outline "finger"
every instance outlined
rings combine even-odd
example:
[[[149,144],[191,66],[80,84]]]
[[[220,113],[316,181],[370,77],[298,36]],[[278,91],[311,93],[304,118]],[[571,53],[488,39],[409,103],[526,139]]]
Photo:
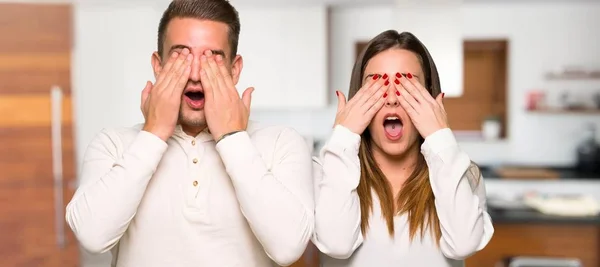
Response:
[[[364,108],[364,112],[366,113],[379,101],[387,97],[387,91],[389,91],[390,86],[389,81],[386,81],[383,86],[382,86],[370,97],[369,98],[362,107]]]
[[[165,78],[168,75],[166,75],[172,67],[176,60],[179,56],[179,53],[177,52],[173,52],[167,59],[167,61],[165,65],[163,67],[158,75],[156,82],[156,84],[162,83]]]
[[[214,93],[212,85],[208,77],[208,75],[204,67],[201,67],[200,74],[200,78],[203,89],[204,89],[205,99],[209,100],[213,100],[214,98]]]
[[[249,87],[243,92],[242,97],[242,101],[248,110],[250,110],[251,104],[251,96],[254,90],[254,88],[253,87]]]
[[[336,91],[336,93],[338,100],[337,111],[338,113],[343,110],[346,104],[346,99],[345,95],[341,92],[340,91]]]
[[[207,51],[208,58],[207,58],[209,69],[210,70],[208,73],[210,78],[211,77],[213,82],[214,88],[218,90],[222,93],[227,92],[225,82],[217,64],[217,60],[215,59],[220,55],[214,55],[211,50]],[[238,96],[239,98],[239,93]]]
[[[443,100],[445,93],[439,93],[437,97],[436,96],[436,101],[442,110],[446,110],[444,109]]]
[[[369,98],[379,89],[383,86],[387,79],[383,79],[380,75],[376,74],[372,77],[367,79],[368,80],[359,91],[355,97],[356,98],[356,102],[360,102],[362,103],[366,102],[368,98]]]
[[[401,96],[401,97],[398,98],[400,104],[411,118],[414,118],[418,113],[415,109],[405,98]],[[402,96],[402,93],[401,94]]]
[[[408,77],[409,77],[410,73],[407,73],[406,76],[399,79],[400,83],[409,94],[419,103],[425,103],[427,102],[422,94],[414,84],[410,81]]]
[[[213,55],[212,51],[208,50],[205,54],[207,57],[207,72],[208,76],[211,81],[213,88],[213,90],[217,90],[220,94],[224,94],[225,92],[224,87],[225,89],[225,85],[223,82],[222,78],[220,77],[220,73],[219,69],[215,60],[215,55]]]
[[[365,87],[358,92],[363,91],[361,94],[356,97],[355,96],[356,100],[352,99],[351,103],[348,104],[352,106],[356,105],[361,108],[366,112],[370,108],[371,104],[368,103],[369,99],[374,96],[377,92],[387,86],[385,84],[389,84],[389,81],[379,77],[371,83],[369,87]]]
[[[204,78],[201,80],[203,85],[206,84],[210,89],[210,93],[213,97],[218,94],[220,95],[221,93],[219,89],[219,84],[215,81],[214,74],[209,62],[211,59],[208,53],[205,53],[201,58],[201,63],[202,69],[205,73]]]
[[[419,111],[421,106],[420,105],[414,97],[400,84],[396,88],[399,93],[399,100],[403,100],[414,110],[418,112]],[[402,104],[402,101],[399,102]]]
[[[165,77],[158,90],[167,90],[172,91],[178,80],[184,69],[182,67],[192,56],[187,49],[183,49],[173,64],[167,72]]]
[[[168,87],[171,94],[181,94],[189,77],[189,72],[188,68],[190,68],[193,57],[192,54],[187,54],[185,58],[180,63],[180,59],[174,64],[172,69],[171,78],[167,87]],[[181,83],[183,79],[183,84]]]
[[[152,87],[152,83],[149,81],[147,81],[145,86],[143,90],[142,89],[141,100],[141,106],[142,112],[144,108],[143,108],[148,98],[149,94],[151,91]]]
[[[186,61],[180,68],[180,72],[181,70],[179,77],[176,78],[178,79],[173,79],[174,84],[172,88],[172,95],[177,96],[175,97],[180,97],[185,89],[187,83],[189,79],[191,71],[191,65],[193,60],[193,56],[190,54],[186,60]]]
[[[386,99],[387,98],[381,97],[375,101],[373,105],[369,108],[365,114],[369,119],[372,119],[379,110],[384,106]]]
[[[226,87],[232,89],[237,92],[235,89],[235,85],[233,82],[232,75],[231,77],[230,71],[227,67],[225,63],[224,57],[221,55],[216,55],[215,59],[219,70],[220,76],[223,80],[224,83]]]

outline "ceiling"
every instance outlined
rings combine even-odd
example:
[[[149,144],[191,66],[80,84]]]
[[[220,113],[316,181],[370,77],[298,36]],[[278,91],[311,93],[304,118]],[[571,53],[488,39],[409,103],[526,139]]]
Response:
[[[278,6],[322,4],[340,6],[370,5],[393,4],[396,0],[229,0],[235,5],[276,5]],[[148,2],[159,3],[167,3],[171,0],[0,0],[0,2],[27,3],[91,3],[89,2],[98,3],[123,2],[134,3]],[[521,3],[535,3],[572,2],[598,2],[598,0],[460,0],[467,3],[500,3],[504,2]]]

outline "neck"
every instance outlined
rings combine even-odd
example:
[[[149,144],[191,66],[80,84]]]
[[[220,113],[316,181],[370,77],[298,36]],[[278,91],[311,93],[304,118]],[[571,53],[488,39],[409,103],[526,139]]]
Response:
[[[206,129],[207,126],[194,126],[184,125],[182,124],[181,126],[184,133],[190,136],[195,137],[199,134]]]
[[[377,164],[389,182],[395,195],[397,194],[406,180],[407,180],[414,170],[417,163],[420,151],[418,142],[416,142],[406,150],[403,154],[394,156],[387,154],[380,149],[374,146],[372,153]]]

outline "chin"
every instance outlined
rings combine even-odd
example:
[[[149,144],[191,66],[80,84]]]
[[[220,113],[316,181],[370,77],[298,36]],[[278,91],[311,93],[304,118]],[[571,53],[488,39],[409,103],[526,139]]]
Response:
[[[182,109],[179,116],[179,120],[180,124],[187,126],[194,127],[201,127],[206,126],[206,124],[205,115],[203,110]]]

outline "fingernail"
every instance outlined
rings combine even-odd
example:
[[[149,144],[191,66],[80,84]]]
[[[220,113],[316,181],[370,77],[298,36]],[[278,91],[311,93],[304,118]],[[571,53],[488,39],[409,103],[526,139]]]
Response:
[[[401,78],[403,76],[399,73],[395,73],[397,74],[395,75],[397,78]]]
[[[387,73],[386,75],[385,73],[382,78],[385,79],[389,78],[388,77]]]
[[[373,76],[373,80],[377,80],[379,77],[380,76],[376,74]]]
[[[397,89],[396,94],[398,96],[400,96],[400,93]]]
[[[407,73],[407,76],[410,80],[412,77],[411,73]]]
[[[387,92],[383,94],[383,98],[386,98],[388,94],[387,93]]]
[[[384,84],[384,86],[388,86],[389,84],[389,80],[386,80]]]
[[[335,92],[337,96],[339,96],[339,92],[337,91]]]
[[[396,84],[400,84],[400,81],[397,79],[395,79],[394,82]]]
[[[442,93],[442,98],[446,97],[445,96],[445,93]]]

